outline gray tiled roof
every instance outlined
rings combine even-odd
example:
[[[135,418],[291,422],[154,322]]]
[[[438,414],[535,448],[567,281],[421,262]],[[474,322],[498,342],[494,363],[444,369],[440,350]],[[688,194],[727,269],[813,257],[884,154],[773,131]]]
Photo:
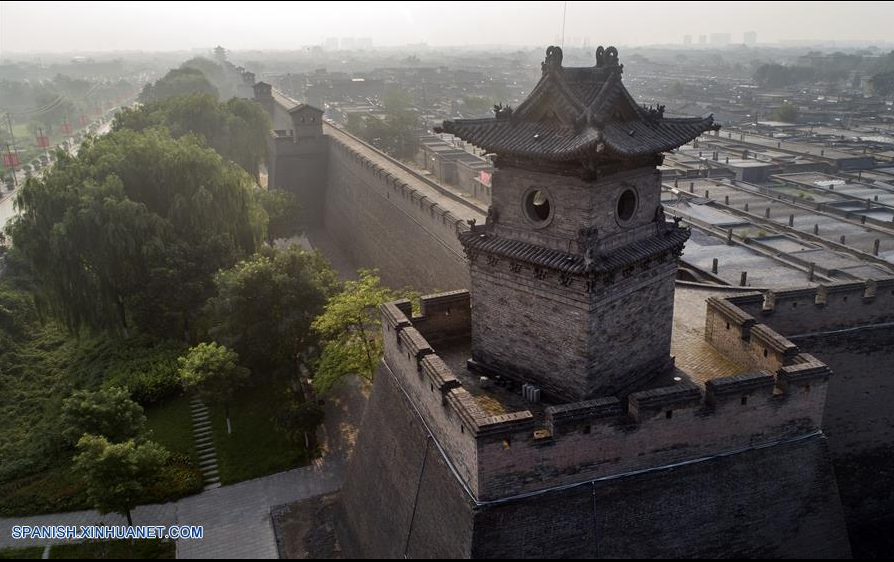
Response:
[[[584,256],[519,241],[486,234],[477,229],[464,232],[459,235],[460,240],[467,250],[484,252],[573,275],[582,275],[590,273],[604,273],[614,271],[653,257],[665,252],[681,249],[691,233],[687,229],[671,227],[662,233],[595,256],[589,264]]]
[[[553,161],[576,161],[602,153],[621,158],[632,158],[671,150],[694,139],[703,132],[717,128],[711,115],[688,118],[664,118],[662,110],[646,110],[635,102],[620,80],[623,66],[616,63],[590,67],[564,68],[559,54],[558,63],[549,64],[549,54],[541,79],[528,96],[514,111],[505,111],[492,118],[448,120],[435,130],[453,134],[487,151],[506,156]]]

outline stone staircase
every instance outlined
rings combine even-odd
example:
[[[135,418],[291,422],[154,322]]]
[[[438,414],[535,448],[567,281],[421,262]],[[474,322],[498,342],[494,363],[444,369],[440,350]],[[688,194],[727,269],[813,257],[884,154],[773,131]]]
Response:
[[[218,471],[216,452],[214,445],[209,410],[198,397],[193,397],[191,403],[191,413],[199,467],[203,475],[206,490],[221,487]]]

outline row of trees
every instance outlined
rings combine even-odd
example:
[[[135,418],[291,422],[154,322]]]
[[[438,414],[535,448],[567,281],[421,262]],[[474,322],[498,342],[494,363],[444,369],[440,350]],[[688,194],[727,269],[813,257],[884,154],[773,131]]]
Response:
[[[270,128],[270,121],[266,112],[255,102],[239,98],[233,98],[226,102],[218,102],[215,96],[200,92],[193,93],[164,98],[149,102],[138,108],[128,108],[121,111],[115,118],[113,130],[129,130],[141,132],[151,129],[165,129],[173,138],[178,139],[188,135],[195,135],[226,160],[236,163],[257,179],[260,167],[267,159],[267,134]]]

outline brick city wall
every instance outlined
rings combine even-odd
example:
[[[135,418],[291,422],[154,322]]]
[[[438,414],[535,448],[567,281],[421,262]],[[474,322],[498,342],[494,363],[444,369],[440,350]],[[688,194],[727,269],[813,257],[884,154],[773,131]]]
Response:
[[[361,431],[346,473],[335,522],[340,544],[346,557],[408,558],[661,557],[848,557],[850,553],[825,440],[820,433],[768,447],[734,448],[723,454],[662,469],[645,462],[643,469],[590,482],[491,502],[476,502],[457,475],[454,446],[444,440],[447,428],[433,424],[432,409],[456,409],[458,402],[447,395],[462,390],[444,371],[426,368],[437,357],[427,352],[421,354],[422,373],[396,356],[397,334],[406,331],[400,351],[419,350],[425,345],[405,314],[410,303],[403,301],[383,308],[387,344],[391,340],[391,356],[380,364],[362,425],[375,431]],[[534,456],[567,458],[575,448],[581,458],[588,449],[607,447],[610,454],[638,456],[636,449],[623,441],[653,441],[649,448],[674,448],[680,437],[664,440],[665,431],[683,435],[694,425],[737,425],[748,407],[741,404],[741,396],[750,395],[752,408],[759,399],[768,399],[766,375],[751,374],[712,387],[714,413],[700,412],[701,422],[688,419],[684,407],[668,420],[664,413],[671,402],[693,399],[693,395],[669,397],[660,392],[638,396],[634,404],[634,421],[615,427],[620,405],[613,397],[552,412],[553,436],[532,447],[529,425],[525,435],[517,435],[506,450],[502,436],[491,436],[506,460],[515,465],[525,458],[513,455],[526,448]],[[423,300],[422,313],[412,321],[435,337],[449,337],[451,326],[468,335],[457,313],[463,304],[462,293],[456,292]],[[472,421],[465,432],[456,431],[472,447],[487,436],[471,437]],[[763,445],[763,437],[755,437],[749,442],[729,445]],[[690,439],[705,438],[699,430]],[[785,409],[784,398],[775,407]],[[761,416],[759,409],[746,417]]]
[[[545,408],[545,419],[535,420],[530,410],[489,417],[429,345],[407,314],[407,303],[393,303],[383,307],[386,364],[439,441],[461,478],[479,500],[485,501],[591,479],[718,455],[744,448],[775,443],[819,432],[829,369],[806,355],[795,355],[775,373],[760,371],[711,380],[705,392],[691,383],[634,393],[624,401],[611,397]],[[438,323],[437,314],[429,312],[425,321],[431,330]],[[460,306],[459,293],[453,293],[451,307]]]
[[[325,225],[354,264],[360,267],[378,267],[384,281],[394,287],[410,286],[420,291],[449,290],[468,287],[468,269],[456,234],[468,226],[420,190],[385,170],[381,164],[355,150],[327,125],[329,144],[328,179],[325,191]]]
[[[846,515],[851,526],[889,515],[894,509],[894,409],[890,408],[894,397],[891,375],[894,369],[894,278],[862,283],[849,283],[729,297],[721,307],[739,310],[738,321],[745,323],[764,322],[785,335],[785,340],[799,351],[814,355],[832,369],[823,422],[824,431],[828,437]],[[722,331],[715,323],[715,334]],[[731,353],[729,345],[723,351]]]

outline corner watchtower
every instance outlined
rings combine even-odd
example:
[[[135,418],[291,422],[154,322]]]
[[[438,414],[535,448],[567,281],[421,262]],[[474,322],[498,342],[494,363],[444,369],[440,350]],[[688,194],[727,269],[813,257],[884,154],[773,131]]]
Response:
[[[665,153],[716,127],[710,115],[693,118],[665,118],[663,106],[647,109],[637,104],[624,86],[616,48],[598,49],[595,67],[563,68],[561,48],[551,46],[542,65],[542,77],[527,98],[516,108],[496,106],[494,118],[445,121],[441,129],[496,155],[492,203],[485,223],[459,235],[470,263],[472,311],[472,368],[539,386],[546,395],[570,401],[626,392],[673,367],[670,351],[675,279],[680,254],[690,231],[666,220],[660,201],[660,164]]]

